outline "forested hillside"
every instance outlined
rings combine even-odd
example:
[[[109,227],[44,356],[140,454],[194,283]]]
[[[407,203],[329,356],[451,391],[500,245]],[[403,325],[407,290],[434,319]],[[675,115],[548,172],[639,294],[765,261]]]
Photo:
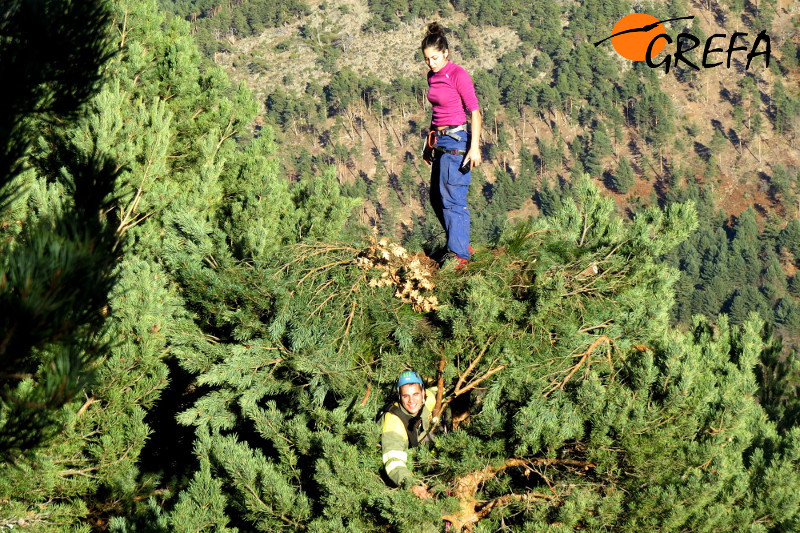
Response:
[[[286,19],[254,35],[231,21],[231,17],[254,10],[260,2],[226,3],[196,19],[178,2],[168,2],[171,9],[191,20],[196,39],[214,63],[251,87],[261,102],[259,118],[279,129],[275,139],[285,147],[283,161],[290,176],[299,177],[334,163],[346,194],[365,198],[361,219],[413,246],[436,247],[438,227],[427,210],[427,168],[420,159],[421,132],[429,122],[424,65],[417,47],[426,22],[440,17],[451,32],[454,60],[472,72],[486,120],[483,166],[471,190],[475,214],[473,237],[479,243],[492,243],[507,222],[555,209],[573,177],[585,172],[612,197],[625,217],[645,206],[692,200],[703,205],[699,230],[685,246],[701,256],[712,254],[706,232],[730,237],[739,217],[752,206],[759,229],[748,246],[757,250],[745,268],[701,276],[692,264],[671,260],[684,273],[674,318],[687,326],[695,312],[713,316],[735,310],[758,311],[783,333],[788,345],[797,346],[800,307],[794,293],[767,288],[777,255],[786,285],[794,278],[798,255],[778,234],[800,216],[799,146],[800,122],[800,35],[797,6],[788,2],[722,2],[714,5],[676,1],[640,5],[638,9],[662,19],[695,16],[665,26],[673,40],[682,30],[699,38],[700,46],[686,55],[696,64],[701,64],[704,40],[714,33],[724,61],[729,37],[735,30],[749,34],[736,43],[748,50],[733,53],[731,65],[696,71],[678,64],[668,73],[620,58],[608,43],[597,48],[592,44],[608,36],[615,21],[634,9],[627,1],[501,3],[478,0],[440,4],[417,1],[386,2],[378,1],[306,2],[304,12],[291,3],[282,4]],[[745,71],[746,55],[762,28],[771,38],[770,63],[757,56]],[[737,298],[736,287],[746,285],[759,291],[758,297]],[[273,19],[265,15],[258,20],[268,27]]]
[[[776,35],[771,65],[718,76],[744,79],[723,97],[708,89],[710,71],[669,80],[644,67],[627,68],[592,43],[595,25],[608,29],[631,6],[604,2],[507,4],[356,3],[101,1],[10,2],[0,21],[0,73],[20,79],[0,117],[0,381],[0,527],[37,531],[440,531],[446,519],[455,531],[700,530],[792,531],[800,529],[800,362],[781,345],[793,342],[798,322],[800,226],[790,206],[797,202],[797,74],[795,29],[768,14],[793,9],[770,1],[722,6],[706,18],[770,25]],[[427,126],[424,70],[386,73],[380,63],[352,64],[347,52],[377,45],[402,35],[413,61],[419,17],[436,11],[450,21],[458,53],[471,68],[485,106],[487,160],[470,187],[477,252],[466,271],[441,270],[425,256],[442,240],[428,202],[417,133]],[[410,367],[441,388],[461,423],[413,455],[413,470],[432,490],[430,501],[390,486],[382,472],[377,417],[394,397],[397,375]],[[712,102],[724,101],[720,114],[740,106],[741,124],[713,126],[674,102],[679,89],[699,100],[706,120]],[[733,183],[739,199],[775,200],[732,212],[722,192]],[[267,41],[275,54],[241,60],[249,39]],[[672,3],[643,9],[659,16],[708,9]],[[248,88],[234,62],[250,70],[260,88]]]

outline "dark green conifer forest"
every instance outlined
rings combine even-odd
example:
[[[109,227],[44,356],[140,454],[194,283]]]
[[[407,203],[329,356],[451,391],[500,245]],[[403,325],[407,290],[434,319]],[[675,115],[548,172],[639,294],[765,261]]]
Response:
[[[628,2],[341,1],[6,0],[0,4],[0,74],[4,82],[0,141],[0,529],[46,532],[444,531],[608,531],[800,531],[800,287],[798,25],[785,22],[798,8],[782,0],[689,5],[679,0],[636,7],[661,18],[702,14],[686,27],[702,38],[710,20],[747,31],[766,26],[774,34],[772,62],[730,72],[680,70],[667,76],[641,65],[624,65],[592,41],[633,8]],[[425,21],[444,19],[459,61],[470,65],[484,115],[484,164],[474,171],[469,200],[476,253],[466,270],[440,269],[429,257],[444,241],[428,200],[427,168],[418,153],[429,118],[424,70],[375,73],[348,62],[349,53],[401,33],[416,50]],[[394,398],[397,375],[408,368],[440,387],[455,424],[410,457],[412,470],[434,495],[426,501],[391,485],[382,469],[378,418]],[[693,115],[713,97],[725,101],[717,118]],[[250,44],[273,36],[268,54]]]

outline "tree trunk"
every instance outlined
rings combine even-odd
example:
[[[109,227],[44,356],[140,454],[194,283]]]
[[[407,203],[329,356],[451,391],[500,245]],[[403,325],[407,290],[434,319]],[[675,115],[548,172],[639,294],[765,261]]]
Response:
[[[758,152],[758,158],[759,162],[762,162],[762,142],[760,134],[758,138],[759,143]]]

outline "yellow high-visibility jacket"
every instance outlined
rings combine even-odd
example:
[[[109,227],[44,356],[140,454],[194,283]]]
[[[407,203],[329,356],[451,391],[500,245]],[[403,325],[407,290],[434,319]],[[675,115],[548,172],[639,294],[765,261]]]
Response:
[[[398,486],[408,488],[414,484],[414,478],[408,467],[408,455],[410,440],[413,441],[415,436],[418,443],[423,441],[428,435],[431,424],[432,411],[434,407],[437,387],[426,390],[426,396],[424,404],[419,414],[422,427],[416,430],[408,428],[404,420],[416,418],[406,411],[399,402],[395,402],[390,409],[383,415],[382,432],[382,458],[385,470],[389,478]]]

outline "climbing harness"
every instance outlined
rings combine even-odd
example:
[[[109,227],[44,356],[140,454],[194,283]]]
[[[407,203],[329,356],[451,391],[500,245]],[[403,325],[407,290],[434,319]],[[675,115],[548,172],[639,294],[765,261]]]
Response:
[[[463,142],[464,140],[454,134],[460,131],[467,131],[467,125],[465,124],[449,127],[439,130],[430,130],[427,137],[427,147],[440,152],[455,155],[465,155],[467,150],[449,150],[437,145],[437,138],[440,136],[445,135],[453,139],[458,142]]]
[[[449,126],[442,129],[432,130],[439,136],[446,135],[450,137],[459,142],[463,139],[453,134],[460,131],[467,131],[467,124],[462,124],[457,126]]]
[[[422,410],[416,415],[411,415],[407,413],[395,403],[388,411],[398,417],[402,422],[406,430],[408,439],[408,447],[413,448],[417,447],[419,443],[419,434],[422,432],[423,428],[421,416]]]

